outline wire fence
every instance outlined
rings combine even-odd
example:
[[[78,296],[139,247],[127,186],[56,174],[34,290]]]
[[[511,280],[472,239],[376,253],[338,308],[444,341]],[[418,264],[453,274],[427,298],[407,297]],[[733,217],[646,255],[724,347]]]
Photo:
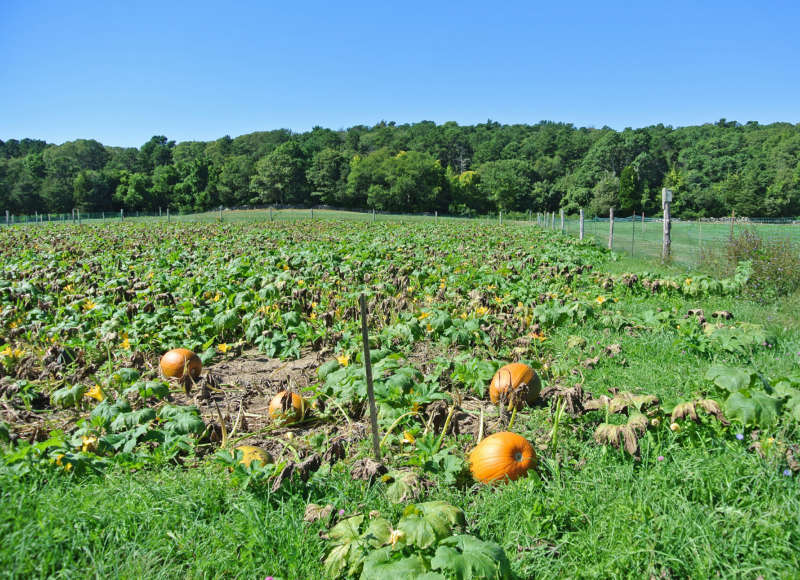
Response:
[[[149,211],[114,211],[85,213],[78,211],[66,214],[40,214],[17,216],[7,214],[4,221],[0,216],[0,226],[41,225],[51,224],[120,223],[127,221],[152,221],[168,223],[188,222],[203,223],[215,222],[232,223],[315,220],[377,222],[462,221],[490,221],[498,224],[524,223],[574,236],[579,236],[580,224],[579,216],[565,216],[562,225],[561,216],[554,213],[538,214],[532,212],[475,216],[443,215],[436,213],[397,213],[347,208],[280,206],[250,206],[239,208],[220,208],[210,211],[175,214],[169,210]],[[671,261],[689,266],[698,266],[711,255],[724,252],[728,241],[746,231],[754,233],[766,241],[792,242],[800,249],[800,221],[790,219],[752,218],[722,219],[671,220]],[[638,216],[615,217],[611,247],[613,251],[645,259],[660,260],[662,255],[663,231],[663,219]],[[584,221],[584,236],[603,247],[609,247],[610,218],[588,217]]]

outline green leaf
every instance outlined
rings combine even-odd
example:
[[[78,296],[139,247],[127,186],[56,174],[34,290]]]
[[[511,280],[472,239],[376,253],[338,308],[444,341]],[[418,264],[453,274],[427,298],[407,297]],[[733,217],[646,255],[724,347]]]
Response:
[[[329,374],[334,371],[340,368],[339,362],[335,359],[333,359],[325,363],[318,368],[317,373],[319,379],[324,381]]]
[[[465,523],[464,513],[460,509],[445,502],[435,501],[409,506],[406,509],[403,516],[398,523],[397,528],[406,534],[406,542],[419,548],[424,549],[432,546],[438,541],[452,534],[453,527],[463,527]]]
[[[730,395],[723,405],[726,417],[739,420],[742,424],[763,427],[771,426],[776,423],[780,412],[781,404],[780,400],[774,398],[761,391],[753,391],[749,394],[745,391],[737,391]]]
[[[110,426],[112,431],[117,432],[130,429],[138,425],[141,425],[154,419],[156,415],[155,411],[151,408],[144,408],[139,410],[120,414],[115,417]]]
[[[386,544],[389,542],[392,530],[390,522],[383,518],[377,518],[370,521],[370,523],[366,531],[361,538],[370,545],[377,548]]]
[[[723,389],[733,392],[739,391],[750,387],[756,377],[755,373],[751,373],[744,369],[719,365],[711,366],[705,375],[705,379],[713,382],[718,386]]]
[[[441,541],[431,562],[431,567],[435,570],[441,570],[447,577],[462,580],[470,580],[479,578],[492,579],[508,579],[512,578],[510,563],[501,547],[495,543],[483,541],[469,535],[455,535]]]
[[[51,403],[55,406],[64,408],[77,406],[81,401],[86,390],[86,385],[77,384],[70,387],[66,387],[54,391],[51,395]]]
[[[428,572],[428,568],[424,559],[421,555],[417,554],[402,558],[398,557],[399,552],[393,552],[389,546],[373,551],[365,560],[361,578],[365,580],[394,580],[398,579],[409,580],[416,580]]]

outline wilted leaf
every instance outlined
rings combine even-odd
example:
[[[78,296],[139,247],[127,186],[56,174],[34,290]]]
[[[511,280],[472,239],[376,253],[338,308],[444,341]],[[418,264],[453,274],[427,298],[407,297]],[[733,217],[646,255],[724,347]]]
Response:
[[[391,481],[387,484],[386,493],[387,499],[396,504],[406,502],[414,499],[419,494],[420,488],[420,484],[418,476],[412,471],[394,471],[389,473],[386,477],[390,477]]]
[[[324,506],[312,503],[311,503],[306,506],[303,520],[310,523],[320,520],[328,519],[334,509],[332,504],[328,504]]]

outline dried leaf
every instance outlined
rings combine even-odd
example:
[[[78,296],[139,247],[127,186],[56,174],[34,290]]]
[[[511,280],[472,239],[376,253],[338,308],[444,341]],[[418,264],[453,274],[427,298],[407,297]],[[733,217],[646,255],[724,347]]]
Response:
[[[646,416],[640,413],[633,413],[629,418],[627,424],[638,436],[642,436],[646,433],[649,423],[649,422]]]
[[[674,422],[678,419],[682,419],[687,417],[696,422],[699,420],[695,410],[695,403],[690,401],[688,402],[679,403],[673,410],[671,417],[671,421]]]
[[[638,452],[638,441],[633,429],[630,425],[624,425],[620,427],[619,431],[622,436],[625,450],[631,455],[636,455]]]
[[[724,425],[729,425],[730,423],[724,416],[720,405],[714,399],[703,399],[696,401],[695,405],[705,410],[709,414],[713,416]]]
[[[351,476],[355,479],[359,479],[367,481],[371,481],[375,478],[387,473],[387,468],[382,464],[370,458],[366,458],[355,461],[351,470]]]
[[[310,523],[323,519],[329,518],[334,508],[332,504],[328,504],[325,506],[321,506],[317,504],[311,503],[306,506],[303,520]]]

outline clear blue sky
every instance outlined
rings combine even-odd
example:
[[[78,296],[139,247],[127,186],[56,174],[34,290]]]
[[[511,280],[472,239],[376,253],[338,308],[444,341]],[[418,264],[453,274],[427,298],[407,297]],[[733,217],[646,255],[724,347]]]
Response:
[[[0,139],[31,137],[58,143],[77,138],[95,138],[108,145],[140,146],[156,133],[177,140],[206,140],[277,128],[305,131],[316,125],[337,129],[387,120],[401,123],[425,120],[471,124],[491,119],[503,123],[533,123],[545,119],[585,126],[638,127],[660,122],[678,126],[719,120],[800,122],[800,4],[795,1],[594,1],[392,2],[269,2],[140,0],[91,2],[72,1],[0,0]]]

